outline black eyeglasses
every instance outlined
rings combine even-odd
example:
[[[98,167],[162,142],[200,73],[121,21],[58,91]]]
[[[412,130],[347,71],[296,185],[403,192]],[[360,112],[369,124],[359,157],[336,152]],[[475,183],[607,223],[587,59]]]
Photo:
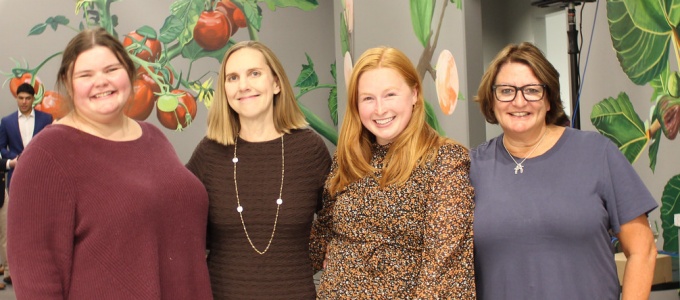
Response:
[[[544,84],[530,84],[520,87],[509,85],[493,85],[492,88],[497,100],[501,102],[512,102],[516,97],[518,89],[521,91],[525,100],[531,102],[535,101],[539,101],[543,99],[547,86]]]

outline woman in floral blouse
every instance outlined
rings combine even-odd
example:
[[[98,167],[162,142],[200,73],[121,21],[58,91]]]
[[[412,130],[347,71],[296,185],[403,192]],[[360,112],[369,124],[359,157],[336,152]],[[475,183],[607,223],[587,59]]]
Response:
[[[349,82],[348,105],[331,171],[324,188],[324,206],[312,227],[311,254],[315,269],[324,269],[318,289],[318,299],[475,299],[473,250],[473,191],[468,177],[470,162],[467,149],[452,140],[440,136],[426,123],[425,106],[420,78],[412,63],[402,52],[394,48],[380,47],[367,50],[358,60]]]

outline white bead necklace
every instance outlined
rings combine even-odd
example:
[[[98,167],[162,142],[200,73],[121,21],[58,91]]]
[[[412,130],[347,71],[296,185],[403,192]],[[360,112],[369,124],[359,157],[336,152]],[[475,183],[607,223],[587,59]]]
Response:
[[[513,156],[509,151],[505,145],[504,137],[502,141],[504,148],[510,157],[516,165],[514,169],[514,174],[523,173],[523,169],[524,169],[523,165],[522,165],[526,159],[530,157],[533,152],[537,149],[546,135],[548,131],[547,127],[544,133],[541,137],[540,139],[534,147],[529,153],[521,162],[517,163]]]
[[[234,156],[232,160],[234,164],[234,180],[235,192],[237,200],[237,210],[240,216],[241,222],[247,239],[251,246],[258,254],[262,255],[266,253],[270,247],[271,244],[274,237],[278,219],[281,204],[283,203],[282,196],[282,190],[283,186],[285,165],[284,146],[284,139],[282,134],[281,138],[281,157],[282,161],[281,182],[279,193],[279,195],[276,201],[277,207],[276,215],[274,224],[271,236],[268,243],[266,247],[263,251],[258,250],[250,238],[246,228],[242,213],[244,209],[241,205],[238,190],[236,174],[237,169],[236,166],[238,161],[237,154],[237,150],[238,134],[235,139],[234,148]]]

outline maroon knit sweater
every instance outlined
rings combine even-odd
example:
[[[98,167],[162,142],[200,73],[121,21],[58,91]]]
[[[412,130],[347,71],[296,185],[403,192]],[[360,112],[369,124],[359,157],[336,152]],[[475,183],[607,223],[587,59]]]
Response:
[[[8,253],[15,293],[18,299],[116,299],[212,299],[205,256],[205,238],[208,204],[206,192],[200,181],[182,165],[170,143],[158,129],[147,123],[140,122],[143,132],[139,139],[125,142],[113,142],[96,137],[64,125],[50,125],[35,137],[23,153],[13,178],[8,216]]]
[[[210,199],[208,240],[210,252],[208,262],[213,292],[215,299],[315,299],[313,271],[309,254],[309,236],[314,213],[320,205],[324,180],[330,168],[331,159],[327,148],[319,135],[308,128],[284,135],[285,161],[285,170],[282,199],[275,235],[268,251],[261,256],[252,248],[247,239],[238,213],[235,193],[233,164],[234,146],[225,146],[208,139],[201,140],[187,166],[205,184]],[[276,203],[281,185],[281,138],[270,141],[251,143],[239,138],[237,148],[237,184],[245,225],[253,243],[261,252],[265,249],[272,233],[276,211]]]

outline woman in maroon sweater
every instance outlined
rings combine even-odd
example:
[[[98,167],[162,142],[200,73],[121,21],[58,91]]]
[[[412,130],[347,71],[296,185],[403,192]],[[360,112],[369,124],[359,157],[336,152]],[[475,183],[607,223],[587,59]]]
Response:
[[[9,208],[8,254],[11,265],[14,288],[18,299],[182,299],[212,299],[204,251],[208,204],[206,191],[197,178],[182,165],[169,142],[158,129],[147,123],[134,121],[123,114],[123,108],[131,93],[135,67],[122,45],[102,28],[80,32],[66,47],[57,80],[74,108],[70,114],[36,135],[24,152],[15,172],[10,195],[14,201]]]

